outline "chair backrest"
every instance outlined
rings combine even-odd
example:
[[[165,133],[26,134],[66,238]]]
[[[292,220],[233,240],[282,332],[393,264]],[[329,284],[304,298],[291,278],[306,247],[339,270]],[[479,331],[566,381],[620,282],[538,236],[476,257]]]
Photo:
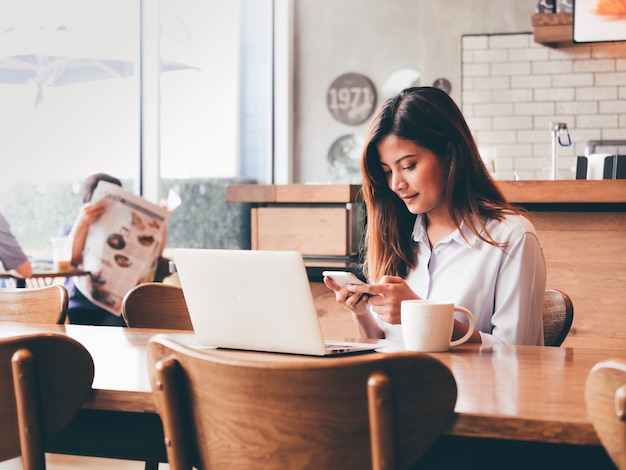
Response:
[[[626,470],[626,360],[622,359],[599,362],[594,366],[587,377],[585,393],[587,409],[597,435],[609,455],[617,467],[621,470]]]
[[[71,420],[82,406],[89,396],[94,375],[94,365],[91,355],[80,343],[62,334],[52,333],[36,333],[32,334],[0,339],[0,436],[0,461],[21,456],[24,469],[45,469],[44,443],[46,439],[63,429]]]
[[[122,314],[128,327],[173,329],[180,330],[193,330],[186,303],[181,287],[157,282],[141,283],[129,291],[125,296],[122,302]]]
[[[544,303],[542,315],[543,316],[544,342],[545,346],[559,346],[562,344],[570,330],[573,321],[574,311],[573,303],[567,294],[559,290],[546,290],[544,296]]]
[[[148,348],[148,361],[153,393],[163,422],[169,463],[172,469],[203,468],[219,469],[234,468],[322,468],[326,469],[367,468],[406,468],[418,461],[436,441],[447,424],[453,417],[457,394],[456,382],[450,370],[442,363],[429,355],[402,352],[386,354],[377,353],[331,358],[314,358],[305,356],[195,349],[184,345],[165,335],[157,335],[151,339]]]
[[[29,288],[0,289],[0,321],[13,321],[35,323],[54,323],[63,324],[66,318],[68,306],[68,294],[66,288],[62,285],[55,284],[43,287]]]

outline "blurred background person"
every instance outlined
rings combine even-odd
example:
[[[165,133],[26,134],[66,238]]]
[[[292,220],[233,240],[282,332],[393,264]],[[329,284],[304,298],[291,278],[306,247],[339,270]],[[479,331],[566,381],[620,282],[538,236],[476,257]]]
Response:
[[[83,204],[79,210],[77,218],[72,227],[68,227],[69,236],[73,239],[72,246],[72,266],[78,266],[82,264],[83,252],[89,227],[103,212],[105,208],[105,201],[91,202],[94,190],[100,181],[106,181],[121,187],[122,183],[119,179],[104,173],[97,173],[86,178],[82,187]],[[95,304],[81,292],[70,277],[66,279],[65,286],[69,294],[68,311],[68,319],[71,324],[80,324],[110,326],[126,326],[123,317],[115,315]]]
[[[0,260],[5,270],[24,278],[32,276],[32,267],[31,263],[11,231],[10,226],[4,216],[0,212]]]
[[[65,229],[72,241],[72,266],[80,266],[83,262],[83,255],[89,227],[106,211],[106,200],[92,202],[93,193],[101,180],[123,187],[121,181],[117,178],[105,173],[97,173],[87,177],[83,184],[82,194],[83,202],[73,226]],[[68,319],[71,324],[80,324],[110,326],[126,326],[124,319],[120,313],[113,313],[95,304],[80,291],[71,278],[67,278],[65,285],[68,291],[69,298],[68,307]],[[163,233],[161,253],[166,243],[166,232]],[[144,277],[140,282],[154,280],[154,271],[149,279]]]

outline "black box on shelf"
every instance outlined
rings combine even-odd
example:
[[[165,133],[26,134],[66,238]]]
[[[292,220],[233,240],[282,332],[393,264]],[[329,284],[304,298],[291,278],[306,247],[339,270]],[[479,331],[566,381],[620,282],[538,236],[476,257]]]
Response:
[[[604,157],[602,175],[602,179],[626,179],[626,155],[614,155]],[[585,156],[577,156],[576,175],[575,179],[580,180],[587,179],[588,169],[588,158]]]

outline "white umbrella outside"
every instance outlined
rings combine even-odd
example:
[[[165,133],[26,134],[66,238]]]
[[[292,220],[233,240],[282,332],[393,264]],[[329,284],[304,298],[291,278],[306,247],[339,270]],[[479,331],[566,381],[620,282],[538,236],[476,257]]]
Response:
[[[136,69],[130,53],[126,53],[124,57],[111,57],[106,54],[107,47],[102,49],[91,41],[73,35],[65,25],[52,28],[42,26],[12,27],[0,32],[0,83],[34,85],[36,89],[35,105],[40,105],[43,100],[43,95],[45,87],[55,87],[90,81],[123,78],[134,75]]]
[[[55,87],[93,81],[131,77],[136,73],[136,64],[139,60],[138,42],[134,45],[110,43],[117,39],[113,36],[97,43],[91,40],[74,35],[64,24],[51,28],[42,26],[12,27],[0,32],[0,83],[9,84],[35,85],[36,89],[35,103],[37,107],[43,102],[44,88]],[[172,71],[196,68],[186,64],[162,58],[162,71]]]

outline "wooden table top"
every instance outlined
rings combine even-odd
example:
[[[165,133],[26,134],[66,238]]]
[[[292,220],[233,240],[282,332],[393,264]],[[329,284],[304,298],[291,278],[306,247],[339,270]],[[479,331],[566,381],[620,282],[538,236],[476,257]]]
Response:
[[[10,272],[4,271],[0,271],[0,279],[9,279],[9,287],[41,287],[49,285],[55,282],[62,282],[62,278],[78,276],[84,276],[89,274],[89,272],[81,269],[74,269],[67,271],[60,271],[44,269],[33,270],[33,272],[30,277],[24,278],[20,277]]]
[[[81,269],[73,269],[68,271],[44,270],[34,270],[31,276],[28,277],[28,279],[33,278],[50,278],[63,277],[84,276],[90,273]],[[0,278],[24,279],[20,277],[7,271],[0,271]]]
[[[584,388],[587,375],[593,365],[602,360],[626,356],[626,346],[621,350],[615,349],[520,346],[495,346],[463,345],[448,352],[431,354],[452,369],[458,388],[458,397],[455,409],[456,417],[445,433],[449,435],[588,445],[601,445],[587,415],[584,397]],[[92,354],[95,365],[94,392],[85,407],[94,409],[122,411],[157,412],[151,395],[146,363],[146,345],[153,335],[161,333],[170,334],[187,343],[193,344],[195,339],[192,333],[159,330],[71,325],[37,325],[9,322],[0,324],[0,337],[31,332],[63,332],[81,342]],[[321,358],[236,351],[215,350],[219,355],[252,355],[259,360],[302,361],[328,360]],[[394,352],[394,345],[387,345],[380,353]]]

